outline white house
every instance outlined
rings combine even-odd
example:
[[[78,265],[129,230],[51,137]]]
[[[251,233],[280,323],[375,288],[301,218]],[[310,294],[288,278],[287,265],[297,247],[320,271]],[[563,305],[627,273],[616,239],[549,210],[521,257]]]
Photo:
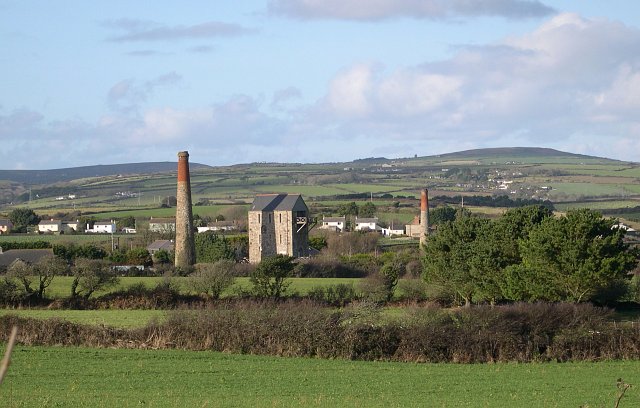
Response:
[[[151,217],[149,224],[149,231],[154,232],[162,232],[160,233],[174,232],[176,224],[175,218],[155,218]]]
[[[401,236],[405,235],[405,231],[406,230],[402,229],[382,228],[381,231],[382,235],[386,237],[395,236]]]
[[[378,217],[370,218],[360,218],[356,217],[354,231],[375,231],[380,232],[381,228],[378,224]]]
[[[79,220],[75,220],[77,221],[67,221],[63,222],[63,229],[68,230],[78,231],[79,224]]]
[[[236,224],[232,221],[215,221],[217,222],[210,223],[206,226],[202,227],[197,227],[198,233],[209,231],[230,231],[237,230]]]
[[[93,233],[107,233],[112,234],[116,232],[116,224],[112,219],[111,221],[101,222],[95,222],[93,226],[93,228],[88,228],[87,227],[86,232]]]
[[[322,224],[320,228],[333,230],[337,232],[341,232],[345,231],[346,225],[346,217],[323,217]]]
[[[46,220],[41,221],[38,225],[38,231],[41,233],[59,233],[63,231],[63,225],[61,220],[56,220],[52,219],[44,221]]]

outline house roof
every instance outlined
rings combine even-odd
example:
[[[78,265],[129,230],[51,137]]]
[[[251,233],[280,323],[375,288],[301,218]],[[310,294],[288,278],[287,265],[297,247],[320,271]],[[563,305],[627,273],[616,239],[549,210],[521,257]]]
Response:
[[[169,240],[157,240],[147,246],[147,250],[149,251],[162,250],[171,251],[174,249],[174,245],[173,241]]]
[[[252,204],[251,211],[308,211],[308,209],[300,194],[261,194],[256,196]]]
[[[323,217],[323,222],[344,222],[346,221],[346,217]]]
[[[356,218],[356,221],[354,221],[358,224],[363,223],[376,223],[378,222],[378,218]]]
[[[11,227],[13,226],[12,222],[8,219],[0,219],[0,226],[4,226]]]
[[[0,269],[8,266],[17,259],[20,259],[26,262],[32,263],[36,262],[42,258],[46,256],[53,256],[53,249],[16,249],[12,250],[7,250],[0,254]]]
[[[44,220],[39,222],[39,225],[58,225],[62,223],[62,221],[60,220]]]
[[[93,225],[113,225],[116,223],[109,221],[105,221],[101,222],[97,222]]]

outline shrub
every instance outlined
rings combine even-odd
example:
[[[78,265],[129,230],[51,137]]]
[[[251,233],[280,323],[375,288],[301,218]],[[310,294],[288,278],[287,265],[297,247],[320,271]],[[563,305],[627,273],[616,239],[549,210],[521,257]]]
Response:
[[[212,264],[200,264],[196,265],[196,271],[190,275],[189,280],[190,285],[196,292],[203,293],[214,299],[220,298],[222,292],[231,286],[235,280],[234,272],[235,268],[235,261],[226,259],[222,259]]]

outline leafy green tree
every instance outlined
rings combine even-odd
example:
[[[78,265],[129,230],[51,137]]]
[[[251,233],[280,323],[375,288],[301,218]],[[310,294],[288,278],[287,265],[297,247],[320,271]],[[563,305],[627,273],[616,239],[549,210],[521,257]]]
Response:
[[[95,292],[115,285],[120,281],[115,273],[105,261],[94,259],[78,258],[75,263],[72,270],[73,279],[71,289],[71,298],[82,297],[87,299]]]
[[[34,264],[30,265],[23,261],[18,259],[11,264],[7,271],[7,278],[19,282],[28,297],[32,297],[39,300],[44,299],[46,290],[51,284],[54,278],[57,276],[65,275],[68,271],[68,264],[63,260],[54,256],[48,256],[42,258]]]
[[[457,212],[456,208],[446,205],[440,206],[435,208],[429,212],[429,221],[431,225],[440,225],[446,222],[451,222],[455,220]]]
[[[375,205],[371,202],[367,201],[369,202],[364,203],[358,210],[358,216],[364,218],[372,218],[375,216],[377,209]]]
[[[195,239],[196,258],[198,263],[213,263],[221,259],[235,259],[235,251],[226,238],[211,231],[207,231],[207,232],[196,234]]]
[[[520,250],[522,258],[522,263],[507,269],[507,290],[512,300],[566,300],[576,302],[591,300],[598,290],[606,287],[613,281],[627,277],[627,273],[637,265],[636,256],[623,241],[624,231],[614,227],[616,220],[603,218],[600,213],[587,209],[569,210],[565,216],[558,218],[549,217],[545,219],[529,233],[528,239],[521,241]]]
[[[326,247],[327,247],[327,240],[325,236],[318,236],[320,235],[316,236],[309,237],[309,246],[317,250],[320,250]]]
[[[250,276],[250,280],[253,285],[253,290],[256,295],[260,297],[278,299],[283,296],[290,283],[289,279],[295,266],[292,257],[283,255],[276,255],[262,260],[252,272]]]
[[[142,265],[146,267],[151,266],[153,262],[151,255],[146,248],[133,248],[126,252],[126,259],[128,264],[133,265]]]
[[[395,287],[397,286],[399,278],[402,273],[404,268],[402,263],[394,261],[390,261],[392,262],[385,263],[381,268],[379,273],[382,279],[382,283],[383,283],[386,294],[386,300],[389,301],[393,298]]]
[[[8,218],[13,223],[13,232],[25,232],[28,226],[36,225],[40,222],[40,218],[32,209],[28,208],[17,208],[8,213]]]
[[[480,262],[477,257],[481,256],[478,247],[487,235],[490,224],[489,220],[471,216],[462,216],[451,222],[447,222],[438,229],[438,234],[430,235],[424,248],[423,266],[424,270],[423,277],[428,284],[438,285],[445,289],[458,295],[464,302],[465,306],[469,306],[474,296],[478,293],[477,268]]]
[[[505,297],[506,269],[520,264],[522,260],[519,249],[519,242],[528,238],[530,231],[537,226],[545,219],[553,215],[549,209],[539,205],[509,209],[501,218],[489,224],[482,239],[476,242],[475,256],[471,260],[473,266],[472,270],[473,280],[476,285],[475,301],[488,301],[493,303]]]
[[[136,221],[135,217],[131,216],[127,216],[117,220],[116,223],[117,229],[120,230],[124,228],[135,228],[136,226]]]
[[[189,276],[189,282],[191,287],[196,291],[207,295],[214,299],[220,298],[221,294],[235,282],[235,273],[236,263],[232,260],[226,259],[222,259],[212,264],[197,264],[195,267],[195,272]]]
[[[153,259],[154,263],[165,264],[170,264],[174,258],[171,253],[165,250],[160,250],[153,254]]]
[[[338,211],[337,211],[340,216],[358,216],[359,214],[359,209],[356,203],[355,202],[351,202],[347,204],[342,204],[338,207]]]
[[[73,260],[77,258],[100,259],[106,258],[108,255],[104,249],[93,244],[77,245],[72,243],[67,245],[61,244],[54,244],[52,248],[55,255],[65,260],[69,263],[73,262]]]

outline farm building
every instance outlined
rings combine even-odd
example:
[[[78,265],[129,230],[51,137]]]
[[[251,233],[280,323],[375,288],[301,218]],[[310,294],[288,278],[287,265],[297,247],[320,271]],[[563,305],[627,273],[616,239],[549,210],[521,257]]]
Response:
[[[30,264],[37,262],[44,257],[49,256],[53,256],[53,249],[18,249],[3,251],[0,246],[0,272],[4,272],[8,267],[13,262],[19,259]]]
[[[265,194],[256,196],[250,209],[248,215],[249,245],[249,262],[258,264],[262,259],[280,254],[295,257],[309,257],[308,233],[311,221],[308,208],[300,194]]]
[[[346,227],[346,217],[342,217],[323,217],[322,224],[323,225],[319,228],[332,230],[338,232],[344,232]]]
[[[49,219],[51,220],[45,220],[41,221],[38,225],[38,231],[41,233],[59,233],[64,232],[64,226],[61,220]]]
[[[381,228],[378,224],[378,217],[370,218],[360,218],[356,217],[354,224],[355,224],[354,231],[369,231],[380,232]]]
[[[149,231],[154,232],[166,233],[169,232],[175,232],[176,226],[176,222],[175,218],[155,218],[151,217],[149,224]]]
[[[9,233],[13,227],[13,226],[12,222],[8,219],[0,219],[0,235]]]

